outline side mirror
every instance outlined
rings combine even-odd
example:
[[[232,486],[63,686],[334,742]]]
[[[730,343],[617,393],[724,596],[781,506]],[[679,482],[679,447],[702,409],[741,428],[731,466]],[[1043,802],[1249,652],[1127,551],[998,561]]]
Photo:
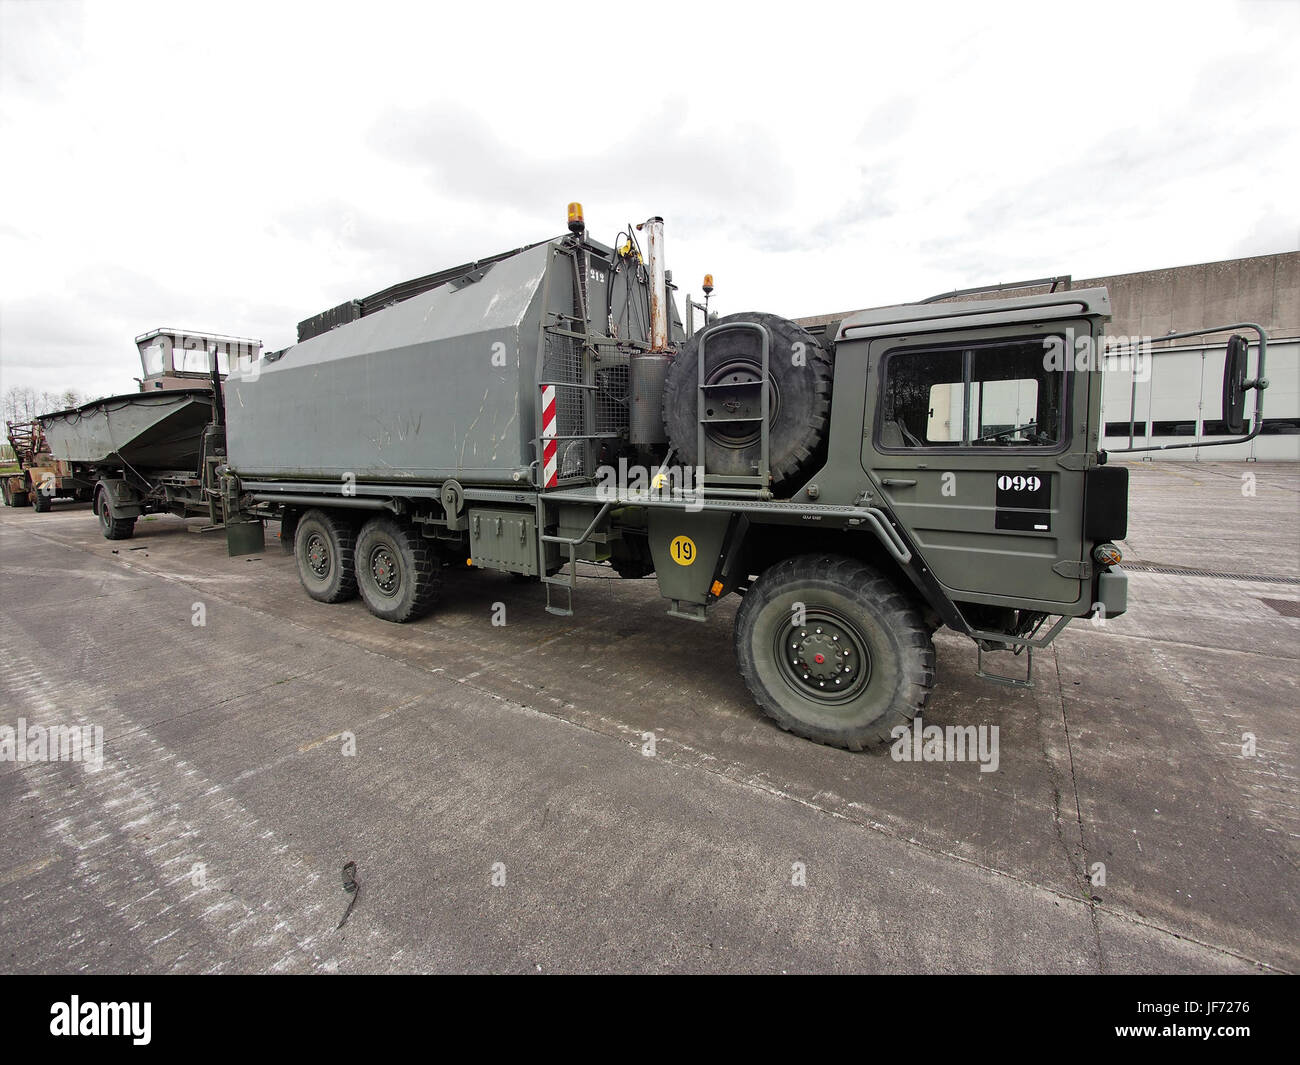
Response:
[[[1244,433],[1244,424],[1248,342],[1242,335],[1233,335],[1229,340],[1225,358],[1222,399],[1222,419],[1227,433],[1233,435]]]

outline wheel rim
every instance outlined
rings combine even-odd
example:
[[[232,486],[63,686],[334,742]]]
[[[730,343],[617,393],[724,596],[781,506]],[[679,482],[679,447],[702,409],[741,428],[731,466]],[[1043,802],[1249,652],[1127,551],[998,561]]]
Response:
[[[388,545],[381,544],[374,547],[369,554],[368,565],[371,578],[375,589],[383,595],[390,598],[395,597],[400,589],[401,579],[400,567],[395,554]]]
[[[802,625],[795,625],[793,616],[786,619],[777,631],[773,649],[783,679],[796,692],[816,702],[832,706],[852,701],[869,686],[872,672],[872,660],[868,643],[856,625],[848,618],[834,610],[819,607],[806,610]]]
[[[109,529],[111,522],[107,500],[104,494],[101,492],[96,508],[101,526],[105,530]]]
[[[324,537],[317,533],[312,533],[308,539],[306,547],[306,555],[308,566],[317,578],[324,580],[328,576],[330,569],[330,555],[328,543]]]
[[[732,423],[709,422],[705,429],[706,437],[719,445],[736,449],[744,448],[761,441],[761,422],[739,421]],[[705,383],[709,385],[728,384],[743,386],[762,383],[762,364],[742,358],[730,360],[716,367],[707,375]],[[775,420],[780,407],[780,395],[776,381],[769,372],[768,420],[771,425]],[[710,395],[708,412],[711,416],[720,404],[725,406],[730,398],[720,390]],[[745,408],[734,411],[738,416],[757,416],[759,410]]]

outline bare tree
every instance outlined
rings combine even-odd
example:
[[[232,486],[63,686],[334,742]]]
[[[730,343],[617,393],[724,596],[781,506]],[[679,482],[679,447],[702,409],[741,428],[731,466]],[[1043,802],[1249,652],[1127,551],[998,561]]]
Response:
[[[9,422],[29,421],[35,416],[38,397],[32,388],[24,386],[14,386],[6,391],[2,399],[4,421]]]
[[[67,389],[59,393],[44,391],[38,393],[30,386],[14,386],[6,391],[0,401],[0,414],[5,422],[29,422],[39,415],[79,405],[83,401],[75,390]]]

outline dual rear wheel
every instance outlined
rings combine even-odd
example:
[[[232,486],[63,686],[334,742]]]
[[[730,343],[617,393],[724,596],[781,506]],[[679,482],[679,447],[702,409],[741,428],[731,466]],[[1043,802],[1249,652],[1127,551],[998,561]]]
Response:
[[[437,598],[440,580],[438,562],[431,547],[413,526],[387,515],[372,516],[357,529],[348,516],[313,508],[300,517],[295,534],[295,556],[302,585],[311,597],[325,603],[338,603],[359,594],[370,612],[381,619],[399,623],[418,619],[431,609]]]

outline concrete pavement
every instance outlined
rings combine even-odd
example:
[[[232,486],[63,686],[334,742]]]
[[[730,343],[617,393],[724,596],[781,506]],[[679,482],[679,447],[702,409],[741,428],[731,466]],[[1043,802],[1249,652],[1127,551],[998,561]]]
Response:
[[[74,763],[0,763],[0,971],[133,971],[1251,971],[1300,968],[1296,720],[1300,586],[1300,476],[1295,467],[1135,464],[1128,555],[1155,568],[1131,574],[1131,612],[1100,627],[1078,621],[1038,660],[1034,690],[1011,690],[976,679],[970,642],[939,634],[939,679],[926,722],[999,726],[1000,769],[982,774],[974,763],[895,763],[884,750],[856,755],[815,746],[781,732],[756,710],[735,671],[728,601],[702,626],[667,619],[653,581],[610,581],[608,570],[587,566],[572,619],[546,615],[540,589],[485,573],[447,572],[442,605],[415,626],[376,621],[358,602],[325,607],[304,596],[290,557],[227,558],[222,541],[196,538],[175,518],[139,522],[134,540],[105,542],[86,507],[0,511],[0,610],[3,616],[0,723],[101,725],[105,767],[95,774]],[[362,894],[345,928],[339,868],[354,859]],[[1162,565],[1276,578],[1274,583],[1163,573]],[[1256,473],[1255,495],[1242,495],[1240,473]],[[1242,757],[1243,734],[1255,736],[1256,755]]]

